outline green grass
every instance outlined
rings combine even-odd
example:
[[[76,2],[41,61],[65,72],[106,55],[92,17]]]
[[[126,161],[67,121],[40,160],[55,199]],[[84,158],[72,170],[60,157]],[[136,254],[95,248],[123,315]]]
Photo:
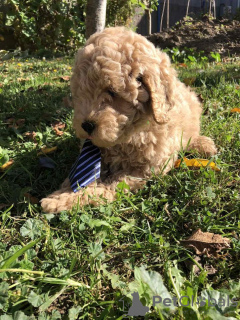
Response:
[[[78,144],[71,127],[72,110],[64,105],[63,100],[69,93],[69,83],[60,78],[71,74],[72,60],[66,58],[52,61],[28,60],[14,60],[0,63],[0,146],[1,164],[9,158],[14,160],[14,164],[0,174],[0,320],[25,319],[122,319],[124,314],[122,298],[129,305],[132,291],[138,291],[142,302],[150,307],[151,313],[146,314],[145,319],[240,319],[239,311],[240,283],[239,276],[240,242],[239,238],[240,188],[240,113],[230,113],[231,108],[240,107],[240,63],[198,65],[194,63],[186,68],[179,68],[180,79],[196,77],[193,85],[204,100],[204,113],[202,119],[202,133],[215,139],[219,152],[213,160],[222,171],[218,172],[207,168],[191,170],[183,166],[173,170],[166,176],[154,176],[141,191],[128,197],[119,190],[117,199],[114,203],[97,207],[86,207],[55,215],[42,213],[39,205],[28,202],[30,196],[40,199],[55,190],[66,177],[78,153]],[[199,228],[203,231],[219,234],[231,240],[230,247],[219,252],[217,257],[203,255],[197,256],[193,250],[185,248],[181,242]],[[162,304],[152,307],[152,296],[160,295],[165,297],[184,296],[203,297],[207,295],[217,299],[223,297],[238,298],[238,306],[227,308],[223,306],[213,307],[194,305],[187,307],[167,307]],[[56,120],[65,123],[64,134],[58,137],[51,126]],[[45,156],[38,153],[43,146],[52,147],[57,146],[57,151]],[[34,140],[24,135],[28,131],[37,133]],[[52,168],[41,166],[40,157],[47,165],[51,164]],[[11,127],[8,122],[21,125]],[[200,268],[196,273],[195,265]],[[144,317],[133,317],[140,320]]]

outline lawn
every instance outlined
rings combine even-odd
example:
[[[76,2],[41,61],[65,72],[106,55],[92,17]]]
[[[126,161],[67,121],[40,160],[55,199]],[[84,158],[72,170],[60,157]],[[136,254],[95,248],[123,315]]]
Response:
[[[165,176],[154,176],[142,190],[130,197],[123,194],[121,184],[118,190],[118,198],[114,203],[92,207],[88,206],[55,215],[42,213],[39,200],[58,188],[59,184],[66,178],[79,150],[79,144],[71,127],[72,111],[69,101],[69,80],[73,58],[60,58],[53,60],[22,59],[5,61],[0,63],[0,174],[0,320],[53,319],[122,319],[131,305],[131,293],[138,291],[142,303],[150,308],[144,319],[218,319],[240,319],[240,241],[239,236],[240,194],[240,113],[230,111],[240,107],[240,62],[231,60],[227,62],[176,64],[181,79],[192,86],[203,101],[202,132],[215,140],[219,153],[211,159],[220,170],[213,170],[209,166],[198,169],[190,168],[183,164]],[[203,253],[193,248],[197,242],[184,242],[198,229],[206,233],[201,241]],[[172,300],[174,296],[181,300],[179,307],[173,303],[160,303],[160,298],[154,298],[157,303],[153,309],[153,296]],[[220,241],[209,245],[209,235],[205,232],[218,234]],[[186,155],[182,151],[178,157],[199,158],[193,153]],[[229,239],[227,247],[221,243],[221,236]],[[193,299],[188,306],[189,298]]]

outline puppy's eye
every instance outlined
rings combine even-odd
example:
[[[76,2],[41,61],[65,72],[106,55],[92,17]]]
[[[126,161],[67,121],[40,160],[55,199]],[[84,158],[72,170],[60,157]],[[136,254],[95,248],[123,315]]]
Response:
[[[117,94],[113,91],[109,89],[107,92],[111,97],[115,97],[116,95]]]
[[[139,75],[136,79],[138,82],[143,83],[142,75]]]

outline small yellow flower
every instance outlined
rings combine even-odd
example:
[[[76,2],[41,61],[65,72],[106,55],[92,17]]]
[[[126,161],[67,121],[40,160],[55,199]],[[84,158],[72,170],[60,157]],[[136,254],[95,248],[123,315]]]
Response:
[[[16,64],[19,66],[21,66],[21,63]]]
[[[57,72],[57,70],[55,69],[52,71]]]
[[[73,68],[70,66],[67,68],[70,70]]]

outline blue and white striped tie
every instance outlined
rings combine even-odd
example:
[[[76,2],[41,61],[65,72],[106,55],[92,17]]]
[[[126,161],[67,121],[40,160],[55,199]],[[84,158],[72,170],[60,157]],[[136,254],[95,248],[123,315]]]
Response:
[[[100,177],[101,163],[101,153],[99,148],[93,145],[91,141],[87,139],[84,144],[81,152],[71,169],[69,176],[70,183],[73,190],[75,192],[79,191],[81,188],[85,187],[92,182],[93,182]]]

